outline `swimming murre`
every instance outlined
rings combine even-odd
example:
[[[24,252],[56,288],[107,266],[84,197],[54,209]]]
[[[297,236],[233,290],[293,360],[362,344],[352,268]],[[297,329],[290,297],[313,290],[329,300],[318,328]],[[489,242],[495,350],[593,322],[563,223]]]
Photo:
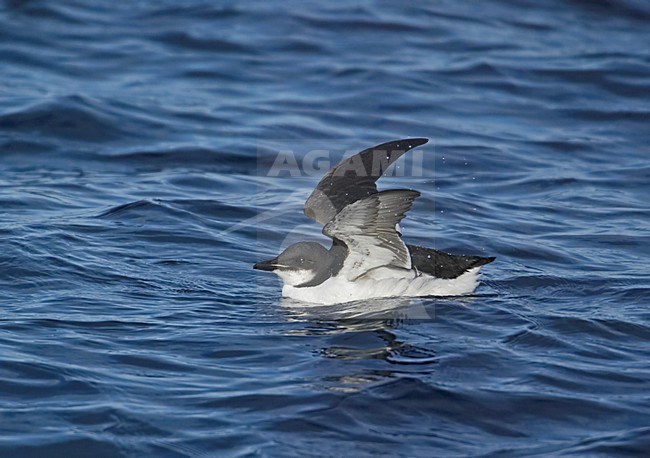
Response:
[[[343,161],[329,171],[319,183],[306,202],[304,211],[307,216],[323,225],[323,234],[332,239],[332,246],[328,249],[315,242],[299,242],[288,247],[276,258],[255,263],[254,269],[274,272],[284,281],[282,295],[295,300],[326,305],[375,298],[393,297],[452,296],[472,293],[478,285],[479,271],[482,266],[493,261],[494,257],[465,256],[453,255],[427,248],[404,244],[398,225],[420,193],[405,189],[377,190],[376,182],[393,163],[409,150],[428,142],[427,138],[412,138],[385,143],[365,150]]]

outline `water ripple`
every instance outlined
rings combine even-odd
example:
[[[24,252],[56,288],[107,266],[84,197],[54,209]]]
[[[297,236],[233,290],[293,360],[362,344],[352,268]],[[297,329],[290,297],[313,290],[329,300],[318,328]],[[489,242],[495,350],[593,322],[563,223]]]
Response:
[[[520,2],[507,1],[414,3],[296,4],[185,2],[50,2],[10,0],[0,6],[0,297],[0,456],[89,456],[339,455],[347,444],[360,456],[644,455],[650,446],[648,427],[650,236],[647,106],[650,66],[646,50],[648,6],[637,0]],[[381,185],[417,189],[423,193],[402,226],[407,240],[453,252],[495,256],[475,294],[464,298],[389,299],[318,308],[281,299],[278,280],[251,269],[253,262],[272,256],[291,239],[322,239],[321,228],[302,215],[303,202],[321,175],[309,170],[308,158],[321,151],[329,163],[368,145],[403,136],[431,137],[418,160],[410,159]],[[292,153],[301,175],[270,176],[279,151]]]

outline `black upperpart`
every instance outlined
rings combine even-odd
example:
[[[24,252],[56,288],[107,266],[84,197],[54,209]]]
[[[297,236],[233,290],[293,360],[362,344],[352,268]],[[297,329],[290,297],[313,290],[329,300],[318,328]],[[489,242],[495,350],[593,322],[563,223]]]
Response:
[[[406,245],[411,255],[412,265],[417,270],[431,275],[437,278],[448,279],[456,278],[472,268],[481,266],[490,263],[495,260],[495,257],[482,257],[476,256],[454,255],[440,251],[418,246],[410,245]]]

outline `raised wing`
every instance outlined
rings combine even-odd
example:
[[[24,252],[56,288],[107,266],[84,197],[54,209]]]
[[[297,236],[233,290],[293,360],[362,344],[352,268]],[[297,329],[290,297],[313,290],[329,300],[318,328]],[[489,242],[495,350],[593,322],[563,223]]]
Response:
[[[396,225],[404,218],[405,214],[412,206],[413,202],[421,193],[410,190],[387,190],[370,195],[351,204],[342,209],[323,229],[324,234],[345,244],[348,249],[348,253],[340,273],[352,281],[374,268],[385,266],[407,269],[411,269],[411,259],[409,251],[396,230]]]
[[[390,166],[409,150],[428,142],[427,138],[414,138],[394,141],[378,145],[367,149],[343,161],[329,171],[319,183],[306,202],[304,211],[308,217],[324,225],[328,224],[337,214],[347,206],[361,199],[377,193],[376,182]]]

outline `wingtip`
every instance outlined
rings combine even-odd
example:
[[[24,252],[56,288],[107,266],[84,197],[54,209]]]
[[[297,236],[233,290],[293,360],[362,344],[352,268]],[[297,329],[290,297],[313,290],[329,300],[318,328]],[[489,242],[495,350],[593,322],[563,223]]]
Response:
[[[407,151],[422,145],[428,143],[429,139],[423,137],[419,138],[417,137],[415,138],[405,138],[391,141],[377,145],[374,147],[368,149],[373,150],[380,150],[385,149]]]
[[[407,196],[415,198],[422,196],[420,192],[416,190],[404,188],[398,189],[391,189],[380,191],[378,194],[389,196],[394,195],[398,197],[405,197]]]
[[[410,149],[423,145],[429,142],[428,138],[421,137],[417,137],[415,138],[409,138],[398,140],[397,143],[402,142],[406,143]]]
[[[492,262],[497,258],[495,257],[479,257],[475,263],[474,263],[473,267],[477,267],[482,266],[488,264]]]

